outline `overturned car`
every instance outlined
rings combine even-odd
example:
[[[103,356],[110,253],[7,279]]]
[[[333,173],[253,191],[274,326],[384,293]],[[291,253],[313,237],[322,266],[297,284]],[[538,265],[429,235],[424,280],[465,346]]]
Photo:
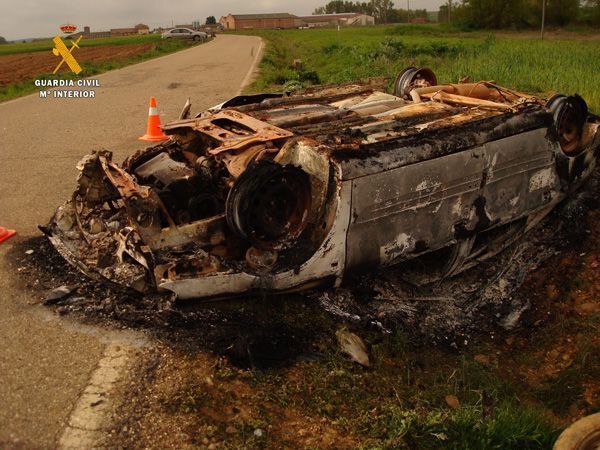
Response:
[[[351,273],[409,261],[405,276],[415,283],[425,283],[454,275],[494,255],[538,223],[561,200],[580,187],[594,169],[600,141],[600,119],[590,114],[582,97],[557,95],[547,100],[501,87],[489,81],[440,84],[431,69],[410,67],[399,74],[393,85],[394,94],[385,93],[383,80],[373,79],[354,84],[314,87],[296,93],[239,96],[188,119],[189,104],[181,118],[162,127],[171,139],[131,155],[120,165],[113,163],[110,151],[98,151],[80,160],[78,185],[71,200],[60,207],[44,231],[61,256],[92,278],[107,279],[142,292],[165,290],[174,292],[180,299],[230,297],[258,290],[283,292],[308,288],[323,283],[339,284]]]

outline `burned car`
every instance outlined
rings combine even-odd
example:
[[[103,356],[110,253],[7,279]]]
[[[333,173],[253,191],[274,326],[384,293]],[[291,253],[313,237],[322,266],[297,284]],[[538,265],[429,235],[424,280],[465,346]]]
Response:
[[[393,84],[393,94],[385,92],[385,80],[373,79],[346,85],[313,87],[294,93],[239,96],[189,119],[189,104],[178,119],[161,127],[171,139],[133,154],[120,165],[112,161],[111,151],[99,151],[83,158],[78,166],[80,172],[74,196],[58,210],[44,231],[61,256],[92,278],[105,279],[141,291],[173,291],[180,299],[232,297],[258,290],[281,292],[305,289],[324,283],[337,285],[352,273],[409,261],[405,275],[418,284],[453,276],[495,254],[540,222],[561,200],[580,187],[594,169],[600,140],[600,118],[589,113],[585,101],[579,96],[554,95],[548,100],[508,89],[487,81],[440,84],[431,69],[410,67],[399,74]]]

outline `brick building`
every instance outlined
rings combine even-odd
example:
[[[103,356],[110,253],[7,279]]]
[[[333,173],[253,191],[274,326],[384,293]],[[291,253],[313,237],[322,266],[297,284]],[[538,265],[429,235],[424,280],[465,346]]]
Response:
[[[70,39],[76,39],[81,36],[87,39],[94,38],[105,38],[119,36],[123,36],[145,34],[149,34],[150,31],[148,26],[144,24],[138,24],[134,27],[130,28],[122,28],[112,29],[109,31],[98,31],[92,32],[89,26],[84,26],[84,30],[79,32],[71,35],[66,38]]]
[[[219,22],[223,27],[224,30],[258,29],[274,29],[281,28],[283,29],[294,28],[298,26],[298,18],[294,15],[287,13],[271,13],[269,14],[229,14],[220,18]]]
[[[123,36],[143,34],[149,34],[149,27],[144,24],[139,24],[132,28],[119,28],[111,29],[110,32],[112,37],[119,36]]]
[[[352,26],[363,26],[374,25],[375,21],[374,17],[361,13],[338,13],[336,14],[325,14],[305,16],[298,17],[304,25],[312,28],[323,27]]]
[[[87,39],[98,38],[106,38],[111,37],[110,31],[100,31],[92,32],[89,26],[84,26],[83,31],[77,32],[65,38],[75,40],[81,36]]]
[[[145,24],[140,24],[142,23],[138,24],[134,27],[137,31],[137,34],[143,34],[141,35],[149,34],[150,32],[149,26]]]

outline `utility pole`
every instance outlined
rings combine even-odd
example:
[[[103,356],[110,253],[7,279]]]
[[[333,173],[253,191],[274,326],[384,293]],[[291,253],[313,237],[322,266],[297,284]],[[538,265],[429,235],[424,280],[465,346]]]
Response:
[[[542,10],[541,29],[541,39],[545,38],[544,37],[545,20],[546,6],[546,0],[542,0]]]
[[[410,23],[410,0],[407,0],[407,23]]]
[[[452,0],[448,0],[448,23],[450,23],[451,19],[451,14]]]

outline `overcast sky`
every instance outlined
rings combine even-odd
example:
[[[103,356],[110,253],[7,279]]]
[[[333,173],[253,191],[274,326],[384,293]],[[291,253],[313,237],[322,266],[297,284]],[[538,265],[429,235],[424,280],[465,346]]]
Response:
[[[166,27],[175,24],[189,23],[197,19],[203,23],[208,15],[214,15],[218,20],[220,16],[230,13],[250,13],[287,12],[299,15],[310,15],[316,7],[326,4],[328,0],[304,0],[300,1],[288,0],[173,0],[169,1],[143,0],[0,0],[0,35],[9,40],[37,37],[49,37],[59,33],[58,27],[64,23],[69,22],[78,26],[78,31],[88,24],[94,32],[121,27],[130,27],[138,23],[145,23],[152,28],[160,26]],[[410,8],[437,10],[444,0],[410,0]],[[395,1],[397,8],[406,8],[406,0]]]

